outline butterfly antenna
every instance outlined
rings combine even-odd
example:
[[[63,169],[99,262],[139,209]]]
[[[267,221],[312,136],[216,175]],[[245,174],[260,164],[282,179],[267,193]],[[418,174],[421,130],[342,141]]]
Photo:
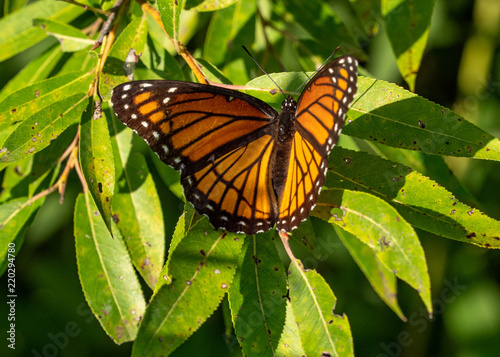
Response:
[[[255,63],[262,72],[267,75],[270,80],[274,83],[281,92],[284,97],[286,98],[286,96],[282,89],[280,87],[272,78],[260,65],[245,46],[242,46],[243,48],[247,53],[250,57]]]
[[[295,96],[300,89],[307,83],[308,83],[310,78],[314,76],[318,72],[326,65],[335,54],[338,50],[340,47],[339,45],[329,56],[318,69],[314,72],[312,76],[308,76],[308,80],[303,82],[297,89],[294,93],[293,96]],[[306,75],[307,77],[307,74]]]

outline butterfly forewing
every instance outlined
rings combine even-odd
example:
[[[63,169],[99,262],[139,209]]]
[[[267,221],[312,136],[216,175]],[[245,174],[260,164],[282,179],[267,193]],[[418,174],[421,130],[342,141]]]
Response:
[[[276,201],[270,185],[270,159],[274,148],[277,129],[276,111],[262,101],[242,93],[208,85],[176,81],[134,81],[120,85],[113,90],[112,99],[113,108],[119,119],[141,136],[165,163],[181,171],[181,181],[187,198],[199,212],[207,215],[216,228],[222,227],[234,232],[244,232],[249,234],[270,229],[274,225],[276,214]]]
[[[295,228],[308,217],[310,211],[314,206],[325,180],[328,164],[328,155],[336,143],[344,123],[345,115],[357,88],[357,60],[350,56],[343,56],[332,61],[320,70],[309,82],[299,98],[296,111],[296,131],[291,152],[286,182],[280,204],[277,228],[281,230],[290,231]]]

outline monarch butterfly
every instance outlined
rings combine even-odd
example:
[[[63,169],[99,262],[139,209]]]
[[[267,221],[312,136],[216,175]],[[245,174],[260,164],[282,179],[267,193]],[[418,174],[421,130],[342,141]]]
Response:
[[[162,80],[134,81],[122,84],[113,89],[111,101],[114,111],[119,119],[143,138],[163,162],[180,171],[182,184],[186,197],[200,213],[207,215],[215,228],[224,228],[231,232],[253,234],[271,229],[276,224],[277,230],[288,232],[298,227],[314,207],[326,176],[329,153],[337,142],[347,110],[357,89],[357,59],[347,55],[330,61],[311,78],[296,103],[290,95],[283,103],[280,115],[263,101],[243,93],[220,87],[188,82]]]

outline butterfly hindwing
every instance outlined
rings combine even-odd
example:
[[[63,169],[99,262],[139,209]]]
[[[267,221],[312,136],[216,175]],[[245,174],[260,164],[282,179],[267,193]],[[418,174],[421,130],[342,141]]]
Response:
[[[274,135],[264,135],[244,146],[239,147],[216,159],[208,162],[198,170],[182,178],[182,182],[187,198],[199,212],[207,215],[216,228],[223,227],[233,232],[252,234],[272,228],[276,219],[276,200],[271,190],[269,169],[274,147]]]

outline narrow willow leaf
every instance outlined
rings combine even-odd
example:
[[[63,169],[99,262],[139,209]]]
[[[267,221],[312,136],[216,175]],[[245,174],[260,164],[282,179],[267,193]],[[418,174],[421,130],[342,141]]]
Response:
[[[453,173],[443,157],[441,156],[425,154],[417,151],[406,150],[402,150],[372,142],[375,150],[385,158],[389,160],[405,164],[424,175],[438,182],[448,190],[452,192],[459,198],[475,205],[479,205],[475,197],[467,190]]]
[[[350,0],[351,8],[357,15],[358,20],[362,23],[365,34],[367,39],[373,36],[378,33],[379,26],[381,21],[380,16],[381,12],[379,0]]]
[[[86,180],[89,189],[92,195],[106,225],[111,233],[111,228],[112,212],[111,208],[114,191],[115,181],[115,167],[113,151],[108,127],[107,118],[104,112],[94,113],[94,102],[89,100],[87,108],[82,117],[80,136],[80,146],[79,151],[81,168]],[[101,116],[95,117],[96,114]]]
[[[500,161],[500,140],[487,133],[450,110],[416,95],[396,85],[382,81],[364,77],[358,77],[358,84],[357,99],[349,111],[347,121],[342,133],[398,148],[421,151],[428,154],[475,158]]]
[[[49,75],[58,64],[63,55],[63,54],[59,46],[53,46],[38,57],[32,60],[7,83],[0,91],[0,102],[9,95],[23,88],[30,86],[35,83],[43,80],[49,76]]]
[[[186,10],[190,10],[202,12],[214,11],[226,8],[240,0],[186,0],[185,6]]]
[[[185,0],[178,0],[174,1],[168,0],[157,0],[158,10],[160,13],[161,19],[167,34],[170,38],[177,41],[179,39],[180,25],[180,18],[182,10],[183,9]]]
[[[295,93],[296,89],[300,87],[304,83],[308,81],[308,75],[312,75],[312,72],[292,72],[288,73],[274,73],[269,75],[276,83],[275,85],[267,75],[260,76],[249,81],[245,86],[245,93],[256,97],[264,101],[275,108],[277,110],[281,110],[281,105],[284,99],[282,94],[276,86],[277,83],[282,90],[283,90],[285,95],[291,95]]]
[[[125,186],[113,199],[113,218],[127,245],[134,265],[152,290],[155,286],[163,265],[165,245],[164,227],[161,206],[155,186],[144,157],[138,153],[131,153],[124,163]]]
[[[232,282],[242,243],[240,236],[222,231],[214,231],[207,219],[203,217],[176,246],[174,251],[170,251],[168,262],[168,272],[173,277],[171,285],[163,284],[153,298],[145,314],[136,340],[133,347],[132,356],[168,355],[196,331],[215,310]]]
[[[289,300],[287,300],[286,307],[286,318],[282,333],[277,347],[275,352],[275,356],[305,356],[304,350],[302,347],[301,338],[299,333],[297,324],[293,313],[292,306]]]
[[[135,66],[135,56],[131,64],[127,56],[132,48],[138,57],[143,52],[146,41],[148,29],[148,23],[145,13],[141,18],[137,18],[131,21],[116,40],[113,45],[110,51],[109,58],[105,63],[99,82],[99,88],[101,97],[105,102],[111,98],[111,92],[114,87],[129,80],[127,74],[131,75]],[[131,68],[123,68],[128,65]],[[131,73],[126,73],[127,69]]]
[[[236,36],[245,25],[249,21],[255,16],[256,8],[256,1],[246,0],[240,1],[222,10],[215,12],[212,18],[208,29],[203,51],[205,60],[217,65],[223,63],[227,50],[232,47],[227,45],[232,42]]]
[[[346,315],[339,316],[333,313],[336,301],[336,298],[328,285],[321,276],[315,270],[304,270],[302,263],[298,259],[290,264],[289,271],[289,291],[291,303],[304,351],[306,356],[317,356],[321,355],[340,356],[354,356],[351,332],[348,320]]]
[[[45,30],[47,34],[55,37],[59,41],[62,52],[75,52],[86,48],[94,44],[95,40],[90,39],[82,33],[82,31],[72,26],[62,22],[37,18],[33,20],[33,26],[38,26]]]
[[[500,248],[500,222],[486,216],[483,212],[459,202],[454,195],[434,181],[407,167],[366,153],[347,150],[336,146],[330,156],[329,173],[326,180],[325,187],[332,188],[362,191],[379,197],[392,204],[406,221],[419,228],[441,236],[489,248]]]
[[[92,72],[86,73],[78,72],[64,74],[41,81],[12,93],[0,103],[0,127],[10,124],[17,121],[22,121],[51,104],[62,100],[78,93],[87,93],[93,75]]]
[[[81,116],[88,102],[88,98],[85,94],[80,93],[50,105],[32,115],[18,126],[7,139],[0,150],[3,154],[0,159],[1,162],[13,162],[22,159],[39,151],[45,148],[65,130],[70,126],[79,122]]]
[[[115,160],[115,169],[117,181],[112,206],[113,218],[127,245],[134,265],[152,290],[156,284],[164,262],[165,240],[165,230],[163,216],[157,191],[144,157],[140,154],[132,152],[132,131],[125,128],[113,114],[111,118],[112,130],[111,134]]]
[[[251,356],[275,356],[286,319],[286,299],[287,291],[286,274],[272,238],[276,232],[271,233],[265,234],[246,236],[242,251],[241,263],[237,267],[234,280],[228,293],[234,327],[244,355]]]
[[[317,201],[319,207],[315,214],[321,214],[321,218],[326,218],[327,212],[339,205],[344,214],[340,217],[330,214],[329,222],[334,223],[354,235],[364,243],[377,252],[377,256],[387,268],[394,272],[397,276],[418,291],[429,312],[432,312],[432,307],[430,291],[430,281],[424,252],[416,234],[411,225],[405,221],[395,209],[385,201],[379,198],[363,192],[324,188],[321,199]]]
[[[71,54],[68,60],[64,62],[60,73],[81,72],[86,73],[92,71],[97,67],[98,57],[97,52],[88,50],[90,51],[79,51]],[[94,79],[94,76],[91,78]]]
[[[0,201],[4,202],[11,199],[25,196],[31,197],[53,185],[59,172],[61,165],[60,158],[76,135],[77,129],[76,124],[73,127],[65,131],[46,148],[42,154],[28,156],[24,159],[11,164],[5,169],[2,184],[2,193],[0,196]]]
[[[144,313],[146,304],[126,247],[119,233],[115,232],[112,238],[89,192],[79,195],[75,204],[74,225],[78,271],[83,290],[86,300],[102,327],[115,343],[121,343],[134,340],[137,334],[138,324]]]
[[[41,17],[45,17],[51,20],[69,22],[85,12],[83,8],[61,2],[50,0],[40,0],[32,3],[6,16],[0,20],[0,27],[2,30],[0,33],[0,61],[3,61],[15,55],[36,44],[47,36],[44,30],[33,26],[32,22],[34,18]]]
[[[322,46],[327,48],[329,52],[333,51],[338,45],[345,46],[348,44],[354,44],[348,49],[352,55],[358,55],[361,51],[357,45],[357,41],[351,35],[346,25],[342,22],[340,18],[333,10],[328,3],[320,0],[310,0],[306,2],[299,0],[289,0],[287,4],[286,10],[292,14],[294,21],[307,31],[316,42]],[[327,27],[328,31],[324,31]]]
[[[35,214],[44,202],[43,198],[36,201],[28,205],[26,203],[29,198],[27,197],[20,197],[4,203],[0,205],[0,267],[3,267],[6,262],[9,244],[18,241],[22,242],[24,234]]]
[[[176,247],[182,240],[186,235],[189,230],[192,217],[194,214],[194,209],[192,205],[186,202],[186,208],[191,207],[190,209],[185,209],[181,215],[178,220],[170,243],[169,252],[175,251]],[[159,276],[160,276],[154,289],[155,295],[161,286],[172,283],[172,277],[169,273],[168,268],[168,264],[165,264],[162,269]]]
[[[377,252],[345,230],[335,227],[335,231],[357,264],[363,272],[374,289],[381,298],[402,320],[407,321],[398,305],[397,296],[397,280],[395,275],[392,271],[388,269],[377,255]]]
[[[405,0],[383,0],[381,3],[381,8],[384,19],[385,28],[397,60],[399,70],[405,80],[408,84],[411,91],[414,91],[416,78],[427,42],[428,38],[433,8],[434,4],[434,0],[422,0],[409,2]]]

